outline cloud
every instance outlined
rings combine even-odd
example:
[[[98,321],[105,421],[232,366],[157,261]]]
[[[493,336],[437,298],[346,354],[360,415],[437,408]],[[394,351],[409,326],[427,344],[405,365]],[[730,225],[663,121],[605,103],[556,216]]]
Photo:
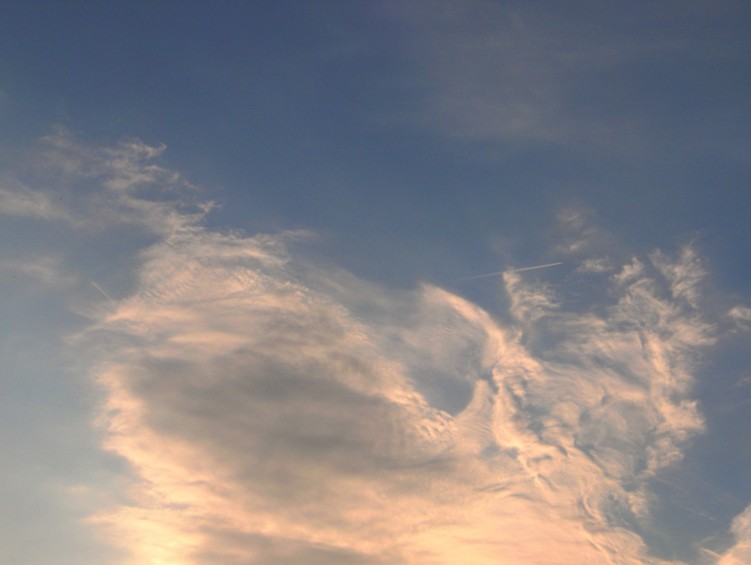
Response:
[[[503,276],[511,300],[510,313],[520,322],[535,322],[557,307],[556,297],[547,285],[539,283],[531,284],[523,282],[523,277],[515,272],[507,272]]]
[[[577,271],[585,273],[605,273],[613,270],[613,266],[609,258],[605,257],[599,258],[592,258],[584,260],[577,268]]]
[[[751,308],[741,305],[735,305],[727,312],[727,316],[732,320],[737,330],[744,331],[751,329]]]
[[[532,274],[517,272],[503,276],[509,311],[494,314],[447,290],[426,284],[407,292],[384,288],[337,269],[320,267],[289,247],[302,233],[246,235],[213,231],[203,226],[200,192],[176,174],[153,163],[161,151],[132,140],[106,149],[85,147],[66,138],[55,138],[44,164],[62,176],[68,215],[85,223],[84,210],[101,210],[114,226],[135,226],[153,235],[137,252],[135,279],[128,292],[112,293],[105,307],[81,308],[93,323],[71,343],[102,394],[96,422],[104,436],[103,447],[129,464],[127,496],[89,518],[104,539],[125,551],[124,563],[227,564],[242,563],[496,563],[500,554],[506,563],[668,563],[646,533],[660,529],[650,510],[659,494],[652,489],[653,478],[682,459],[689,438],[703,430],[704,421],[691,394],[696,357],[715,342],[715,329],[698,315],[704,270],[695,252],[687,247],[674,258],[660,252],[611,266],[608,291],[572,308],[566,281],[544,285]],[[32,276],[60,276],[60,261],[43,259],[13,266]],[[75,225],[98,234],[104,223]],[[590,275],[580,270],[576,283]],[[745,529],[734,527],[740,541]]]
[[[113,147],[93,147],[80,143],[69,131],[58,129],[53,133],[42,138],[32,152],[29,176],[33,178],[32,184],[14,178],[4,181],[0,188],[0,214],[51,220],[63,220],[73,228],[97,231],[111,230],[116,225],[138,225],[150,233],[164,236],[183,229],[189,229],[213,207],[213,203],[197,200],[197,188],[179,174],[163,167],[155,162],[165,149],[163,145],[154,147],[137,140],[124,140]],[[29,188],[30,184],[36,186],[54,186],[54,189]]]
[[[727,551],[722,555],[718,562],[718,565],[741,565],[751,562],[751,506],[748,506],[743,512],[734,518],[732,525],[731,530],[735,537],[735,544]]]
[[[596,214],[591,208],[567,206],[556,213],[557,224],[550,229],[550,236],[556,242],[552,251],[559,256],[584,258],[583,256],[599,255],[604,250],[612,251],[619,247],[610,233],[598,226],[596,219]],[[597,264],[601,266],[607,264],[608,259],[604,259],[605,263]]]
[[[70,217],[66,210],[59,205],[51,195],[40,191],[36,191],[15,183],[0,187],[0,214],[49,220],[65,220],[70,221]]]
[[[611,33],[615,26],[620,30],[631,14],[594,10],[563,14],[556,11],[530,9],[522,3],[465,2],[461,4],[446,2],[430,7],[418,2],[402,2],[392,16],[404,27],[420,87],[425,94],[421,117],[427,125],[453,137],[477,140],[562,144],[598,150],[623,148],[638,149],[649,126],[631,107],[631,101],[623,96],[621,89],[611,90],[612,75],[623,68],[649,59],[653,63],[686,51],[685,41],[676,36],[655,35],[642,25],[643,33]],[[662,10],[658,9],[640,17],[659,18]]]
[[[655,563],[638,532],[649,523],[647,478],[680,458],[683,442],[702,428],[702,420],[689,396],[691,351],[709,342],[708,329],[656,295],[654,283],[642,275],[629,278],[605,319],[592,315],[557,312],[546,317],[553,345],[544,357],[534,355],[517,328],[500,325],[487,312],[456,295],[430,285],[402,295],[374,287],[343,273],[321,272],[286,253],[283,236],[239,237],[195,229],[172,236],[145,252],[137,291],[101,320],[87,336],[104,352],[94,374],[107,396],[100,420],[107,430],[106,448],[130,462],[134,473],[130,502],[94,518],[114,541],[132,552],[132,562],[210,563],[271,562],[424,563],[495,563],[502,554],[508,563]],[[511,274],[506,286],[516,304],[535,302],[541,293]],[[463,405],[437,406],[435,388],[452,388],[469,390]],[[526,314],[526,325],[541,318]]]
[[[700,284],[707,274],[701,263],[699,256],[691,246],[685,246],[681,253],[681,260],[677,262],[672,262],[660,251],[654,252],[650,258],[652,262],[660,271],[669,283],[671,292],[674,298],[686,300],[692,307],[697,308],[701,289]]]
[[[58,256],[41,256],[32,259],[16,260],[4,260],[0,261],[0,277],[21,278],[46,286],[69,286],[76,282],[76,278],[63,264],[62,258]]]

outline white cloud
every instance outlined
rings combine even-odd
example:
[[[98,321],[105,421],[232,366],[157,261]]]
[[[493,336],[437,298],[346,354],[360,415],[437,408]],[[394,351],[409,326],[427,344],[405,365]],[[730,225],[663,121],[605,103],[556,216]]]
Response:
[[[209,563],[272,562],[421,563],[496,563],[499,554],[509,563],[654,563],[633,525],[650,521],[645,479],[680,457],[683,441],[703,425],[690,396],[690,351],[709,342],[708,329],[653,293],[653,284],[641,274],[629,278],[606,318],[554,311],[544,318],[553,344],[544,357],[534,356],[517,329],[502,326],[481,308],[431,285],[410,293],[394,294],[338,272],[320,271],[285,253],[282,237],[220,235],[195,228],[170,237],[145,253],[137,292],[117,305],[87,336],[104,353],[94,374],[107,395],[101,418],[108,431],[107,448],[130,461],[135,473],[130,502],[96,518],[114,542],[132,551],[132,562]],[[432,405],[436,387],[452,388],[469,391],[462,406]],[[506,282],[516,305],[541,295],[517,276]],[[525,325],[533,325],[540,316],[524,314]]]
[[[718,562],[718,565],[743,565],[751,562],[751,504],[744,511],[734,518],[731,530],[735,537],[735,544],[727,551],[722,555]]]
[[[508,290],[511,301],[510,313],[520,322],[535,322],[557,307],[557,302],[550,288],[544,284],[538,283],[525,283],[523,277],[514,272],[508,272],[503,275],[504,282]]]
[[[685,246],[681,253],[681,260],[677,262],[671,262],[660,250],[651,254],[650,258],[653,264],[658,268],[670,285],[670,289],[674,298],[686,300],[692,307],[697,308],[701,289],[700,285],[707,274],[695,250],[689,246]]]
[[[557,225],[551,228],[550,238],[554,241],[552,253],[557,256],[580,258],[587,265],[591,268],[596,267],[603,268],[612,260],[605,258],[592,260],[591,256],[609,253],[616,249],[618,245],[607,231],[597,225],[595,212],[585,207],[576,207],[570,206],[560,210],[557,214]]]
[[[17,179],[6,180],[0,188],[0,214],[37,218],[47,220],[63,220],[75,228],[102,231],[110,229],[115,225],[136,224],[155,234],[166,236],[181,230],[189,229],[213,207],[213,202],[197,202],[197,189],[179,174],[163,167],[154,161],[164,152],[165,146],[153,147],[137,140],[126,140],[113,147],[98,148],[81,144],[66,130],[59,130],[42,139],[34,154],[31,167],[36,186],[53,185],[54,189],[32,189]]]
[[[610,259],[606,257],[601,257],[599,258],[592,258],[584,260],[577,268],[577,272],[588,273],[604,273],[612,271],[614,268]]]
[[[36,218],[48,220],[71,220],[66,210],[59,205],[51,194],[28,188],[17,183],[9,183],[5,186],[0,186],[0,214],[14,216]]]
[[[649,124],[630,112],[628,101],[602,87],[611,72],[624,65],[680,52],[682,46],[676,41],[644,33],[635,35],[602,33],[611,27],[614,12],[594,10],[566,17],[543,10],[528,9],[525,5],[471,1],[459,4],[448,2],[428,5],[418,2],[401,2],[396,10],[396,20],[407,28],[410,38],[409,44],[421,90],[426,93],[419,115],[427,125],[453,137],[497,141],[512,140],[517,143],[542,142],[586,147],[596,150],[638,149]]]
[[[735,305],[727,312],[727,316],[732,320],[737,330],[748,331],[751,327],[751,308],[741,305]]]
[[[223,564],[248,563],[496,563],[500,554],[511,563],[661,563],[639,533],[661,525],[652,521],[650,479],[681,459],[687,441],[704,426],[691,393],[694,356],[714,341],[712,330],[694,310],[701,284],[693,252],[683,251],[677,259],[653,254],[658,270],[637,259],[613,269],[607,303],[568,310],[565,290],[513,272],[503,276],[510,303],[507,324],[462,297],[428,284],[410,292],[387,290],[332,268],[322,269],[285,249],[291,234],[247,236],[212,232],[199,224],[206,210],[195,202],[196,192],[175,174],[152,163],[160,150],[133,141],[104,151],[56,138],[46,165],[69,177],[71,190],[83,185],[80,203],[104,212],[115,224],[147,228],[157,241],[141,251],[133,291],[88,313],[95,321],[78,339],[77,351],[103,393],[98,422],[104,432],[104,448],[127,461],[131,470],[128,498],[90,518],[110,543],[126,550],[125,563]],[[60,262],[45,260],[15,266],[34,276],[59,276]],[[67,213],[81,219],[80,208],[70,206]]]

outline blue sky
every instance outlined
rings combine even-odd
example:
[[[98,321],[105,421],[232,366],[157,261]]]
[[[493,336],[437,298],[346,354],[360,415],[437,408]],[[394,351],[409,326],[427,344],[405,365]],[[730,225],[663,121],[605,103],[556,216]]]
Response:
[[[0,559],[23,564],[438,563],[748,563],[751,559],[751,442],[751,370],[747,344],[751,330],[749,193],[751,10],[744,2],[573,2],[201,2],[9,2],[0,11],[0,281],[5,297],[0,307],[2,492]]]

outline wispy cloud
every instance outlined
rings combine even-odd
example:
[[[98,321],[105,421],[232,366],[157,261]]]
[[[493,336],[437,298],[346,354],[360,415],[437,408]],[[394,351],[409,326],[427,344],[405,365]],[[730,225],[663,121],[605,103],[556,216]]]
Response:
[[[735,538],[735,544],[720,557],[717,565],[741,565],[751,562],[751,506],[748,506],[743,512],[736,517],[733,521],[731,530]]]
[[[599,258],[592,258],[584,260],[577,268],[577,271],[585,273],[605,273],[613,270],[613,265],[609,258],[605,257],[601,257]]]
[[[666,258],[662,252],[658,251],[654,252],[650,258],[652,262],[660,271],[669,283],[671,292],[674,298],[686,300],[693,308],[698,307],[698,300],[701,294],[701,284],[707,274],[695,249],[689,245],[682,249],[681,261],[673,262]]]
[[[426,93],[423,118],[426,124],[454,137],[498,141],[513,140],[517,143],[541,142],[610,149],[636,146],[649,125],[630,111],[629,101],[603,85],[614,70],[643,60],[674,56],[685,48],[680,39],[650,34],[603,33],[603,29],[610,29],[616,14],[613,10],[591,10],[586,14],[574,11],[568,14],[530,9],[522,3],[504,4],[472,1],[460,4],[443,2],[438,7],[416,2],[401,2],[396,16],[411,34],[409,43],[422,89]]]
[[[0,214],[49,220],[71,220],[70,215],[54,198],[51,194],[36,190],[14,183],[8,183],[0,187]]]
[[[200,202],[196,197],[196,188],[178,173],[162,167],[155,161],[164,150],[164,146],[153,147],[137,140],[126,140],[113,147],[93,147],[80,143],[70,132],[60,129],[43,138],[33,152],[29,168],[34,179],[34,186],[55,186],[54,190],[42,188],[32,189],[18,179],[5,180],[0,186],[0,214],[37,218],[47,220],[63,220],[76,229],[106,230],[115,225],[137,224],[155,234],[165,235],[188,228],[213,207],[212,202]]]
[[[512,271],[504,274],[503,278],[511,299],[510,313],[520,322],[534,322],[557,307],[557,301],[549,286],[543,283],[525,283],[522,277]]]
[[[61,138],[53,143],[59,169],[118,224],[148,228],[153,241],[139,251],[135,281],[128,293],[109,294],[108,309],[89,308],[93,324],[73,341],[103,395],[97,423],[104,432],[104,447],[130,464],[128,496],[90,518],[105,538],[127,552],[125,563],[455,563],[496,563],[500,554],[507,563],[664,563],[643,533],[661,528],[652,518],[652,479],[681,459],[688,441],[705,426],[691,393],[696,355],[715,342],[714,328],[699,316],[704,270],[694,249],[611,263],[612,277],[594,276],[610,285],[605,297],[571,309],[567,303],[566,278],[555,287],[513,271],[503,275],[509,311],[492,314],[461,296],[428,284],[407,292],[382,288],[337,269],[321,268],[286,247],[298,234],[247,235],[211,231],[200,224],[206,210],[179,176],[152,163],[161,150],[132,141],[110,149],[91,149]],[[726,558],[744,551],[742,518],[734,528],[740,543]]]
[[[389,13],[404,33],[405,59],[413,62],[414,90],[423,94],[413,116],[425,126],[454,139],[488,142],[496,149],[486,154],[497,155],[499,146],[517,148],[535,145],[564,146],[569,150],[616,155],[642,154],[665,138],[659,127],[669,118],[660,114],[660,92],[679,100],[669,83],[648,76],[657,68],[668,69],[692,62],[700,66],[709,58],[723,62],[734,50],[734,39],[713,35],[713,30],[727,29],[727,22],[736,15],[744,17],[740,5],[715,11],[697,5],[676,14],[663,5],[649,4],[636,11],[616,6],[590,6],[585,10],[540,9],[532,4],[520,2],[497,3],[471,0],[466,2],[400,2],[390,6]],[[628,68],[638,80],[627,85],[619,80]],[[703,22],[709,33],[697,34],[693,31]],[[656,22],[673,21],[669,30]],[[691,126],[675,123],[672,128]],[[703,106],[696,111],[709,112]]]
[[[277,236],[246,238],[196,230],[153,246],[144,258],[138,291],[100,322],[88,338],[108,344],[94,374],[108,395],[101,418],[108,431],[107,448],[130,461],[135,473],[130,502],[96,518],[113,539],[132,552],[134,564],[158,558],[175,563],[297,562],[430,563],[458,562],[495,563],[501,553],[508,563],[571,562],[655,563],[637,532],[649,523],[649,494],[645,479],[680,458],[683,442],[703,425],[690,396],[690,352],[711,342],[707,328],[659,297],[646,276],[630,277],[606,317],[559,312],[545,319],[558,340],[544,357],[535,356],[516,329],[499,325],[486,311],[455,295],[430,285],[410,294],[359,294],[356,279],[299,267]],[[442,409],[430,403],[431,378],[422,360],[442,354],[444,387],[454,382],[470,391],[462,406]],[[507,288],[518,304],[542,295],[511,273]]]
[[[736,329],[744,331],[751,329],[751,308],[741,305],[735,305],[727,312],[727,316],[732,320],[736,327]]]
[[[40,257],[18,260],[4,260],[0,261],[0,276],[24,279],[45,286],[69,286],[75,282],[76,278],[72,272],[64,266],[62,258],[58,256],[45,255]]]

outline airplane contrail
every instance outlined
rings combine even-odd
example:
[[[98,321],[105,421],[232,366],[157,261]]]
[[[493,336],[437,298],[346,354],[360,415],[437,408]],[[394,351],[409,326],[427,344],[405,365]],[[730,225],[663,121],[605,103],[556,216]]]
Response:
[[[564,262],[557,262],[535,266],[521,268],[517,269],[512,269],[505,272],[521,272],[526,271],[546,268],[554,266],[562,265]]]
[[[503,271],[496,272],[473,276],[463,278],[456,280],[459,281],[471,280],[490,277],[502,275],[507,273],[511,273],[528,271],[546,268],[561,265],[564,263],[562,262],[556,262],[552,263],[534,266],[526,267],[515,269],[510,269]]]
[[[115,303],[115,300],[106,293],[96,282],[92,281],[91,280],[91,284],[104,296],[111,302]]]

